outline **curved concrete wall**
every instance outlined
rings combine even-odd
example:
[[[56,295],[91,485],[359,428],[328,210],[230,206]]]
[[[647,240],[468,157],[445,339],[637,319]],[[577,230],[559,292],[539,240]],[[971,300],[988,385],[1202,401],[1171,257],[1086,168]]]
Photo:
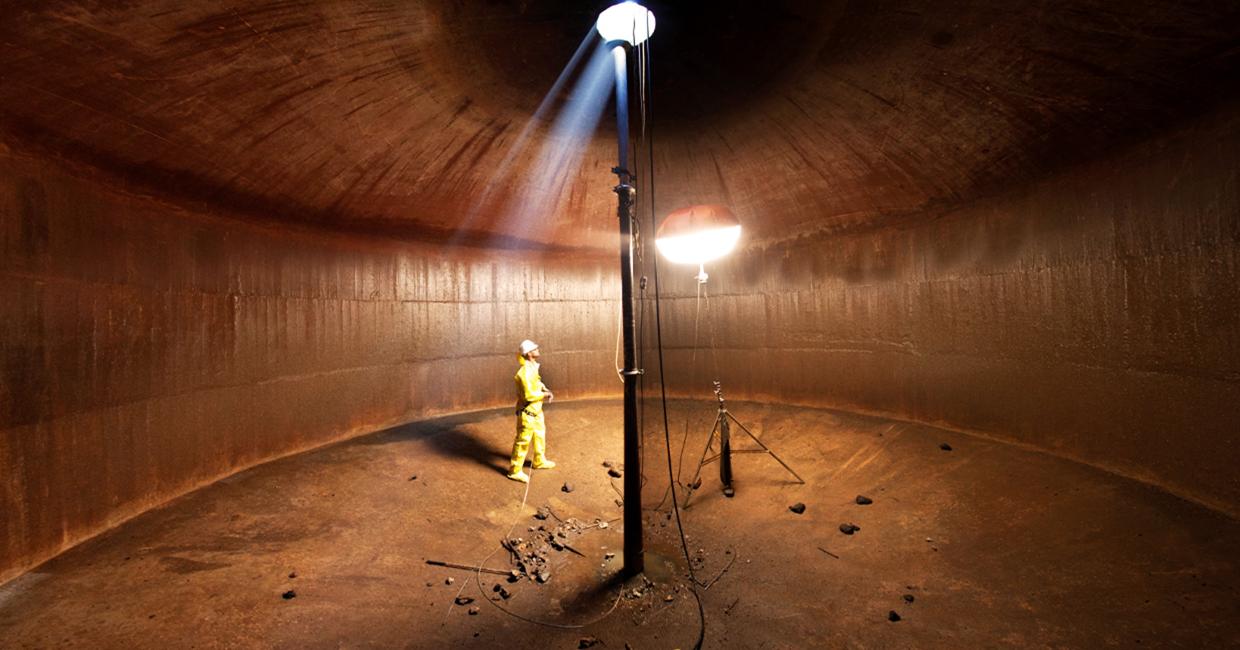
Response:
[[[0,537],[0,582],[91,535],[177,495],[262,461],[430,414],[510,404],[516,344],[525,337],[538,339],[550,355],[546,375],[564,397],[616,395],[620,386],[612,371],[617,307],[618,279],[611,258],[599,260],[432,247],[262,227],[125,193],[76,170],[71,175],[45,160],[8,151],[0,145]]]
[[[887,226],[852,232],[821,233],[779,242],[751,243],[744,252],[713,266],[698,344],[708,348],[713,335],[722,377],[731,396],[867,410],[982,432],[1025,443],[1153,483],[1232,514],[1240,514],[1240,317],[1240,117],[1231,109],[1123,153],[1013,193],[943,212],[892,217]],[[713,360],[699,352],[696,372],[690,372],[695,302],[691,272],[676,267],[662,270],[675,296],[665,314],[669,384],[678,393],[707,394]]]

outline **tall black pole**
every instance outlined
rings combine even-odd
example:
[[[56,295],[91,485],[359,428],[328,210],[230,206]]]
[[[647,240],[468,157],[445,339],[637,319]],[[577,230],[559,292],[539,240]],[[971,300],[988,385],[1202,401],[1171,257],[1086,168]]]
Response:
[[[640,442],[637,424],[637,384],[640,371],[636,366],[636,329],[633,299],[633,243],[632,230],[636,195],[627,166],[628,148],[628,127],[627,64],[625,48],[621,42],[611,48],[615,64],[617,130],[618,136],[618,165],[615,170],[620,182],[615,188],[618,198],[618,214],[620,225],[620,250],[624,360],[624,513],[624,573],[632,577],[644,571],[644,561],[642,527]]]

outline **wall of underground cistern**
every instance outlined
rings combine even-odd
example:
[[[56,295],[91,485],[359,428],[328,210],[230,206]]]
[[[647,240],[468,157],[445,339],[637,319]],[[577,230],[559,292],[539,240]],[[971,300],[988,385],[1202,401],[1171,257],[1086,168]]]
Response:
[[[554,360],[546,373],[565,398],[619,395],[613,367],[617,275],[609,258],[448,248],[264,226],[129,194],[83,170],[68,170],[38,156],[9,151],[0,156],[0,343],[0,583],[93,535],[188,491],[264,461],[417,418],[511,404],[516,345],[525,337],[537,339]]]
[[[709,266],[708,302],[698,306],[691,269],[664,271],[669,299],[664,314],[670,389],[676,394],[709,398],[712,361],[700,353],[692,364],[695,310],[703,309],[697,345],[714,345],[728,396],[871,412],[972,431],[1027,445],[1140,480],[1234,516],[1240,515],[1240,448],[1234,441],[1240,426],[1240,171],[1240,119],[1233,109],[1204,117],[1139,145],[1012,192],[939,212],[896,216],[869,228],[749,243],[742,252]]]
[[[533,336],[551,352],[554,384],[571,397],[619,396],[614,367],[617,281],[614,259],[413,244],[266,226],[144,198],[37,157],[8,151],[0,157],[0,340],[5,344],[0,389],[0,582],[154,505],[257,463],[411,419],[508,404],[514,342]],[[1239,119],[1219,112],[1105,159],[1001,195],[939,212],[886,216],[867,228],[746,242],[742,250],[711,268],[710,303],[696,345],[714,345],[728,397],[860,410],[969,430],[1028,445],[1142,480],[1233,515],[1240,514],[1239,452],[1233,442],[1240,391],[1240,191],[1237,186]],[[664,337],[672,395],[706,397],[713,371],[691,362],[695,303],[692,273],[664,266]]]

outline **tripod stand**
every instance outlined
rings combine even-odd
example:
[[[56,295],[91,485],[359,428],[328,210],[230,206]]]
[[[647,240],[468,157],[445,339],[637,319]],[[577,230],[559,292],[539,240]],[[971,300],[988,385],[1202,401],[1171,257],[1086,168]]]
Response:
[[[735,493],[732,483],[731,453],[767,453],[797,479],[798,484],[806,484],[801,477],[727,410],[720,381],[713,381],[714,390],[718,403],[718,412],[715,422],[693,479],[690,483],[691,490],[685,501],[684,507],[688,507],[694,493],[701,484],[700,474],[704,465],[720,460],[720,478],[725,496],[732,497]],[[731,449],[730,426],[733,422],[758,445],[761,449]],[[721,442],[719,454],[706,458],[712,450],[716,434]]]

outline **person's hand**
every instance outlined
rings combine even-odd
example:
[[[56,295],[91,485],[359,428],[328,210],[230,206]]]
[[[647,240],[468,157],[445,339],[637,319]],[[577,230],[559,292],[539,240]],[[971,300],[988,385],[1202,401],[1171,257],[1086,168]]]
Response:
[[[545,393],[545,397],[547,401],[553,401],[554,399],[554,393],[549,390],[545,390],[544,393]]]

